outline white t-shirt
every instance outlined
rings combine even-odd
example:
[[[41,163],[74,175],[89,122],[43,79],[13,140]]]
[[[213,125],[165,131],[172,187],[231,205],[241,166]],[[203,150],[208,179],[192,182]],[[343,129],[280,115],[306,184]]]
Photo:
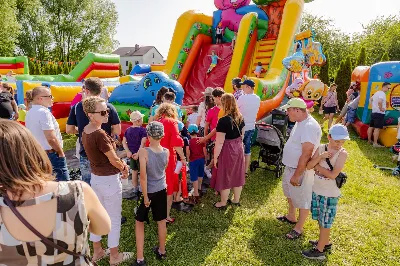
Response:
[[[385,114],[385,112],[380,111],[378,104],[380,100],[381,102],[382,100],[382,107],[385,111],[386,109],[386,94],[382,91],[378,91],[372,96],[371,101],[372,99],[372,113],[378,113]]]
[[[41,105],[32,105],[32,108],[27,112],[25,122],[26,127],[29,129],[35,138],[43,148],[44,150],[48,150],[52,149],[47,140],[44,133],[44,130],[54,130],[57,138],[62,148],[63,146],[63,142],[58,122],[52,114],[49,109]]]
[[[320,145],[320,142],[322,134],[321,128],[317,121],[310,115],[305,120],[301,122],[297,122],[292,130],[289,138],[284,147],[283,153],[283,157],[282,161],[284,165],[293,168],[297,168],[299,159],[302,154],[302,144],[308,142],[314,144],[313,154]]]
[[[206,110],[205,103],[203,102],[201,102],[198,109],[198,116],[200,116],[201,117],[200,126],[204,128],[205,126]]]
[[[319,176],[320,175],[315,174],[313,188],[312,187],[313,192],[319,195],[327,197],[339,197],[341,194],[340,189],[337,187],[335,179],[331,179]],[[336,162],[340,154],[343,150],[344,149],[341,149],[329,159],[333,167],[335,167]],[[320,166],[326,169],[331,170],[325,159],[324,159],[319,162]],[[319,154],[321,154],[325,152],[325,145],[321,145],[318,150]]]
[[[189,115],[187,119],[187,122],[190,124],[195,124],[197,123],[197,119],[199,115],[199,113],[193,113]]]
[[[260,97],[257,95],[253,93],[254,94],[245,94],[241,96],[240,97],[237,101],[238,107],[244,119],[245,125],[244,130],[247,131],[255,129],[255,124],[257,116],[258,111],[260,106]]]

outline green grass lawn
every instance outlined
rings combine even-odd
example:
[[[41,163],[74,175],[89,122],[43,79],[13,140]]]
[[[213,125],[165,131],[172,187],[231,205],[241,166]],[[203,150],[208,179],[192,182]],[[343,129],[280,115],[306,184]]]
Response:
[[[383,172],[373,168],[373,164],[395,166],[391,161],[391,153],[386,149],[374,149],[352,131],[350,140],[345,144],[349,157],[345,169],[349,177],[347,183],[342,190],[342,194],[336,219],[332,231],[333,248],[326,261],[322,262],[309,261],[301,256],[301,250],[311,248],[307,241],[318,237],[318,224],[309,218],[306,224],[304,237],[294,241],[287,240],[284,236],[292,227],[277,221],[275,217],[286,213],[287,206],[281,187],[281,180],[275,178],[273,173],[258,169],[247,179],[241,199],[242,207],[230,207],[225,211],[215,210],[212,205],[218,199],[210,190],[200,204],[189,214],[177,213],[174,209],[171,214],[177,218],[176,223],[168,227],[167,249],[168,259],[162,262],[157,262],[150,249],[157,244],[157,232],[156,223],[152,221],[150,225],[146,225],[145,255],[148,265],[295,265],[400,265],[400,249],[399,245],[400,233],[400,180],[387,172]],[[133,212],[136,202],[132,201],[123,201],[123,215],[128,218],[128,222],[122,226],[120,246],[121,251],[135,251],[134,219]],[[253,157],[257,156],[259,148],[253,147]],[[327,142],[325,126],[322,142]],[[98,265],[108,265],[108,260],[104,260]]]

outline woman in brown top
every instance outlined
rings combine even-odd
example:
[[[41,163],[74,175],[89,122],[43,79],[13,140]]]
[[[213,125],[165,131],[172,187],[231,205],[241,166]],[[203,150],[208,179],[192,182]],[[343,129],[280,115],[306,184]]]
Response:
[[[28,130],[20,124],[13,121],[0,119],[0,228],[0,265],[13,266],[29,265],[33,266],[56,265],[63,265],[86,266],[92,264],[81,257],[75,257],[56,249],[43,241],[25,226],[13,213],[5,201],[7,197],[13,202],[18,212],[40,233],[52,241],[72,252],[90,255],[90,251],[88,243],[88,231],[92,233],[102,235],[110,232],[111,224],[110,218],[91,187],[84,182],[77,181],[63,182],[54,182],[55,178],[52,174],[52,166],[46,153]],[[16,147],[24,152],[15,152]]]
[[[84,129],[82,136],[82,143],[90,162],[91,170],[91,185],[111,219],[111,231],[108,235],[108,246],[110,250],[110,265],[117,265],[122,262],[133,258],[133,253],[125,252],[119,253],[118,249],[120,236],[121,224],[122,200],[122,186],[120,176],[121,172],[123,180],[128,177],[128,166],[116,155],[116,145],[114,141],[100,126],[108,121],[109,112],[105,100],[99,97],[88,97],[83,102],[83,108],[90,122]],[[104,251],[101,246],[101,235],[90,234],[90,239],[93,243],[94,253],[93,255],[94,259],[101,258],[107,255],[107,251]]]

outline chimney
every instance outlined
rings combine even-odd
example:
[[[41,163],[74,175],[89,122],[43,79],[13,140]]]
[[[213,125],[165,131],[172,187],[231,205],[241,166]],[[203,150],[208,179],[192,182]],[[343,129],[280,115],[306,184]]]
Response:
[[[135,46],[135,51],[139,50],[140,47],[137,43]]]

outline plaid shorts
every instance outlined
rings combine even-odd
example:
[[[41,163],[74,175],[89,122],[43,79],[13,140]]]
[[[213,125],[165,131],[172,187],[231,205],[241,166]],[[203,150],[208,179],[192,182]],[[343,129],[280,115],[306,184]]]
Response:
[[[338,197],[327,197],[319,195],[318,195],[313,192],[312,195],[312,202],[311,207],[312,215],[312,219],[318,221],[320,226],[324,228],[331,228],[337,211],[337,206],[339,199]]]

